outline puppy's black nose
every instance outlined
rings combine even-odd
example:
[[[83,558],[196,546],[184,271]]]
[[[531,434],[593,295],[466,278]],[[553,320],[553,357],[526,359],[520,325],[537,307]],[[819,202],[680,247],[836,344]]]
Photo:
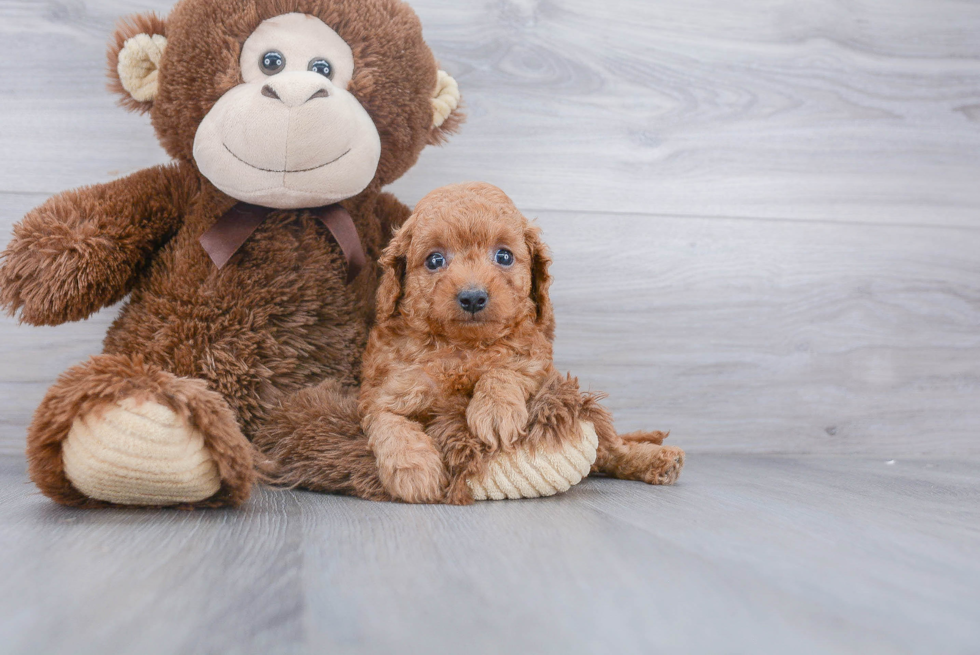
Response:
[[[461,308],[465,311],[475,315],[486,307],[488,300],[488,293],[482,289],[468,289],[460,292],[457,297],[458,302]]]

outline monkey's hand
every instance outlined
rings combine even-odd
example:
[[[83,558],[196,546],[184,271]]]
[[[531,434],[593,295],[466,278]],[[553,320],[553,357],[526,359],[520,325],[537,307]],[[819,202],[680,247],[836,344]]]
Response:
[[[54,325],[84,319],[96,311],[121,299],[129,292],[139,272],[154,251],[175,229],[188,194],[181,183],[183,176],[179,167],[169,166],[144,170],[122,180],[59,194],[29,213],[14,229],[14,236],[0,257],[0,304],[13,314],[19,311],[22,321],[37,325]]]

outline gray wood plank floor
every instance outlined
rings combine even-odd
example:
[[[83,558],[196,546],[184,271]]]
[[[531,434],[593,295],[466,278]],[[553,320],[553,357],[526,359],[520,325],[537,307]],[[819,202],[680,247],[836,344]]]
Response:
[[[242,511],[74,511],[52,505],[29,486],[19,462],[0,465],[0,649],[5,653],[316,653],[359,652],[420,653],[976,653],[980,639],[980,465],[960,462],[769,456],[705,455],[693,459],[680,484],[670,489],[610,480],[589,480],[562,497],[455,508],[382,504],[301,492],[264,490]]]
[[[412,0],[438,58],[462,86],[470,122],[445,148],[430,150],[392,190],[410,205],[436,186],[473,178],[497,183],[541,223],[555,256],[558,365],[605,392],[622,428],[661,427],[692,454],[679,486],[667,489],[592,479],[560,498],[459,508],[401,506],[266,489],[239,512],[76,512],[54,506],[36,493],[23,472],[24,430],[40,397],[61,371],[98,351],[114,307],[82,323],[41,330],[0,317],[0,653],[624,652],[973,653],[980,651],[980,130],[980,3],[963,0],[604,0]],[[124,113],[104,89],[104,47],[116,18],[135,11],[168,11],[172,0],[0,0],[0,246],[15,221],[54,192],[111,179],[166,160],[145,118]]]

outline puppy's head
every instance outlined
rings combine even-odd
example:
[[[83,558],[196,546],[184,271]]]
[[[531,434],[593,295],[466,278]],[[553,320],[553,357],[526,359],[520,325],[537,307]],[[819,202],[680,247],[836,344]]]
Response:
[[[548,296],[550,259],[536,226],[531,225],[500,189],[485,183],[467,183],[442,188],[430,193],[417,206],[414,213],[397,232],[381,258],[383,276],[378,295],[378,320],[382,323],[398,319],[451,339],[488,341],[502,337],[525,323],[534,323],[551,339],[554,331],[553,311]]]

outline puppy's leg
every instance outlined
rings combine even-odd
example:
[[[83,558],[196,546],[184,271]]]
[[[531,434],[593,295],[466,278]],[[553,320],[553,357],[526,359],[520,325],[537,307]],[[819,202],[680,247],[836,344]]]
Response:
[[[412,503],[434,503],[442,500],[448,483],[447,474],[441,454],[433,441],[423,430],[421,425],[405,417],[389,412],[381,412],[367,418],[365,423],[368,442],[376,457],[381,482],[388,492],[399,499]]]
[[[581,419],[593,422],[599,441],[596,460],[591,472],[628,480],[640,480],[649,484],[668,485],[676,482],[684,463],[684,450],[671,446],[663,446],[662,441],[667,435],[661,432],[634,432],[619,436],[615,431],[610,413],[599,404],[597,397],[585,393],[583,400]]]
[[[669,432],[655,431],[636,431],[620,435],[621,439],[627,443],[650,443],[658,445],[662,445],[664,440],[669,436]]]
[[[466,420],[470,432],[482,441],[492,450],[499,448],[510,450],[526,433],[528,418],[527,398],[530,390],[534,385],[533,381],[521,374],[505,370],[495,370],[483,375],[476,385],[466,413]]]
[[[468,428],[466,413],[468,403],[466,398],[459,398],[453,406],[443,408],[426,428],[427,433],[441,449],[449,477],[448,489],[445,500],[448,504],[467,505],[474,503],[473,495],[467,482],[470,479],[483,477],[490,455],[489,448],[484,442],[472,434]]]
[[[528,401],[528,422],[527,437],[524,443],[535,449],[543,447],[553,449],[557,449],[566,444],[579,442],[581,438],[580,416],[582,404],[582,394],[580,393],[577,379],[563,376],[554,370]]]

